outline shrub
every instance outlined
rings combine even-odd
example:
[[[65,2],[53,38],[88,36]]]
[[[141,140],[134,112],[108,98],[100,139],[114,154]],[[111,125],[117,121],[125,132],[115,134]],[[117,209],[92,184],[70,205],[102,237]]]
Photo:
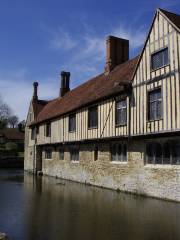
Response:
[[[17,151],[18,147],[16,143],[11,142],[7,142],[9,143],[6,143],[6,150],[12,151],[16,152],[14,151]]]

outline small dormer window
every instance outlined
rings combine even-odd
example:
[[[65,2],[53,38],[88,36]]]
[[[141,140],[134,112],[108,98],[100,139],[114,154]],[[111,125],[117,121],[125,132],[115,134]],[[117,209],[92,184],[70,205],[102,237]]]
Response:
[[[155,70],[164,66],[168,65],[169,61],[168,52],[168,48],[164,48],[166,49],[163,49],[159,51],[152,54],[151,59],[151,66],[152,70]]]

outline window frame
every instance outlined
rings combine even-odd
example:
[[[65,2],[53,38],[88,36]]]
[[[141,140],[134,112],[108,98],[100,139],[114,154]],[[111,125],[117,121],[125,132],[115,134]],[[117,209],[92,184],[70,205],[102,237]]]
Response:
[[[78,145],[73,145],[75,146],[70,146],[69,150],[70,156],[70,162],[80,163],[79,162],[80,156],[79,152],[81,151],[79,151],[80,149]],[[74,154],[75,156],[77,153],[77,160],[76,157],[74,159],[72,158]]]
[[[147,121],[149,122],[158,121],[163,119],[163,96],[162,87],[160,86],[161,87],[154,88],[147,91],[147,101],[146,99],[147,103],[146,103],[147,105]],[[155,119],[150,118],[150,102],[151,104],[150,99],[150,94],[156,91],[157,91],[160,90],[161,94],[161,99],[160,97],[161,101],[161,116],[158,118],[153,118]],[[157,100],[156,101],[157,103]],[[157,113],[156,114],[157,116]]]
[[[88,129],[97,129],[98,127],[98,105],[94,105],[88,108]],[[96,109],[97,118],[96,121],[96,125],[90,125],[91,121],[90,120],[90,114],[93,109]]]
[[[156,51],[155,51],[151,54],[151,58],[150,62],[151,66],[151,71],[155,71],[162,68],[167,66],[170,65],[170,57],[169,48],[170,47],[166,46],[162,48]],[[168,63],[167,64],[163,64],[162,66],[155,68],[153,68],[153,56],[154,56],[159,53],[165,51],[167,48],[168,58]]]
[[[53,150],[51,149],[45,149],[45,160],[52,160]],[[48,155],[50,152],[51,156],[49,157]]]
[[[60,147],[58,150],[59,159],[60,161],[64,161],[65,160],[65,156],[64,152],[65,154],[64,147]],[[63,153],[63,158],[59,157],[61,156],[61,153]]]
[[[93,149],[94,157],[94,161],[97,161],[99,158],[99,147],[96,143],[96,145],[94,145],[94,151]]]
[[[76,113],[73,113],[69,115],[69,132],[75,132],[76,130]],[[72,128],[71,123],[72,118],[75,122],[74,127],[75,128]]]
[[[115,101],[115,125],[116,127],[120,126],[124,126],[127,125],[127,97],[125,97],[120,99],[119,99]],[[118,112],[117,105],[119,102],[123,102],[124,100],[126,103],[126,107],[121,107],[120,110],[122,109],[126,109],[126,121],[124,122],[117,122],[117,116]]]
[[[36,127],[32,127],[31,130],[31,140],[35,140],[36,138]]]
[[[175,146],[176,145],[177,145],[176,148],[179,145],[180,147],[180,138],[179,140],[175,140],[171,139],[171,140],[168,139],[164,141],[150,141],[146,142],[145,149],[145,165],[156,166],[180,166],[180,154],[179,152],[179,157],[177,157],[176,162],[177,163],[173,163],[173,150]],[[151,144],[155,146],[155,144],[159,144],[161,145],[162,155],[162,163],[157,162],[156,157],[155,151],[153,148],[153,159],[152,163],[149,163],[148,159],[147,148],[148,144]],[[165,145],[169,145],[169,150],[168,148],[169,154],[169,161],[167,161],[167,157],[165,155]],[[180,149],[180,148],[177,148],[175,149]]]
[[[111,163],[124,163],[122,164],[126,163],[127,165],[128,161],[128,144],[125,142],[119,142],[121,143],[115,142],[111,142],[110,149]],[[122,154],[118,155],[119,148],[120,150],[119,146],[120,148],[121,146],[121,153]],[[126,155],[124,155],[124,149],[126,149]],[[115,154],[113,154],[113,151],[115,148]],[[113,155],[115,156],[115,159],[113,159]],[[123,157],[126,156],[125,158]]]
[[[47,122],[49,123],[46,123],[45,128],[45,136],[47,137],[51,137],[51,122]]]

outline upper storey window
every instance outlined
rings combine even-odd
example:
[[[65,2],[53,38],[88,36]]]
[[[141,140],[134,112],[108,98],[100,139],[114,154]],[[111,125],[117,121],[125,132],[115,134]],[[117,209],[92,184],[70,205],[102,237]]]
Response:
[[[126,99],[122,99],[124,100],[121,100],[117,102],[116,103],[116,125],[122,125],[126,124],[127,120],[127,103]]]
[[[166,48],[164,49],[159,51],[153,54],[152,53],[151,60],[151,66],[152,70],[154,70],[162,67],[168,64],[169,62],[168,52],[168,48]]]
[[[47,123],[46,125],[46,129],[44,130],[46,130],[45,135],[46,133],[46,137],[50,137],[51,135],[51,123]]]
[[[69,115],[69,132],[73,132],[76,131],[76,114],[73,114]]]
[[[88,109],[88,128],[97,128],[98,124],[98,108],[99,107],[95,106]]]
[[[35,140],[36,134],[36,128],[34,126],[31,130],[31,140]]]
[[[148,113],[149,117],[148,115],[149,120],[158,120],[162,118],[162,101],[161,94],[161,90],[160,88],[149,92],[148,97],[148,101],[149,109]]]

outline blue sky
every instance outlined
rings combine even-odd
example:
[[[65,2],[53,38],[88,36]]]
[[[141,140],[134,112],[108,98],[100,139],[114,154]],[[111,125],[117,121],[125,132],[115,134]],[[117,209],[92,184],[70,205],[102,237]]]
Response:
[[[103,71],[105,62],[105,40],[108,35],[114,35],[119,37],[128,38],[130,41],[130,56],[132,57],[139,53],[142,47],[146,35],[148,31],[156,8],[160,7],[173,12],[180,13],[180,0],[155,0],[147,1],[143,0],[137,1],[128,0],[124,1],[117,0],[113,1],[105,0],[49,0],[0,0],[0,94],[18,116],[21,120],[26,118],[28,107],[32,94],[32,84],[35,80],[39,82],[39,97],[43,99],[48,99],[58,97],[60,83],[59,76],[60,70],[71,71],[71,89],[83,82]]]

